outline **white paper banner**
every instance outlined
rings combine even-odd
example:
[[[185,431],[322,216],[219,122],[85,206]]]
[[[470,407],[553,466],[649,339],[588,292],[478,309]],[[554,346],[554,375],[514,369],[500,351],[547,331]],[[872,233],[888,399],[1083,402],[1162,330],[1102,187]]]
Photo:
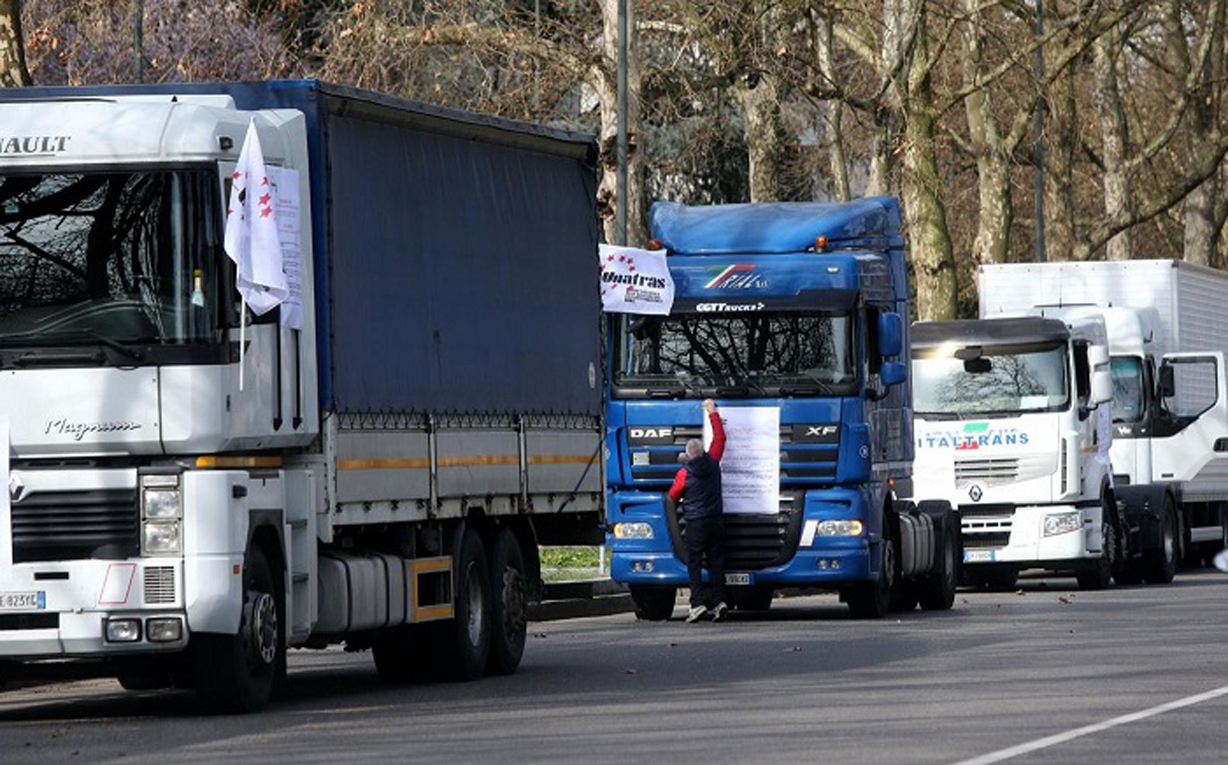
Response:
[[[603,244],[599,248],[602,308],[607,312],[638,314],[669,315],[674,299],[674,284],[669,272],[664,251],[651,251]]]
[[[274,206],[282,257],[282,266],[289,294],[280,306],[280,322],[285,327],[302,330],[304,319],[302,301],[302,264],[300,240],[300,208],[299,175],[298,170],[266,166],[266,172],[274,189]]]
[[[780,407],[735,407],[719,410],[726,435],[726,446],[721,461],[722,500],[725,514],[775,514],[779,512],[780,459]],[[704,443],[710,446],[713,434],[710,421],[705,415],[704,426]]]

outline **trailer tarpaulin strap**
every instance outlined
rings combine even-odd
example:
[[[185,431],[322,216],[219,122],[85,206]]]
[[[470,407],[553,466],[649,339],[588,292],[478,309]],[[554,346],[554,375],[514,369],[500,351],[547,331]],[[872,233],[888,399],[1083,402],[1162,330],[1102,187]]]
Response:
[[[601,275],[601,297],[605,312],[639,314],[668,315],[672,309],[675,287],[669,272],[664,251],[651,251],[603,244],[599,246],[599,264]]]

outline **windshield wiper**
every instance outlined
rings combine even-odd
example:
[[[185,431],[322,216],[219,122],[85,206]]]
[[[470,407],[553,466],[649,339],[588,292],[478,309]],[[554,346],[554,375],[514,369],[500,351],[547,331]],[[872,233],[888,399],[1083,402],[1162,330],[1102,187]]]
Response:
[[[92,330],[87,329],[80,331],[95,340],[101,344],[134,361],[139,362],[143,361],[145,357],[144,353],[136,349],[130,347],[114,339]]]
[[[717,397],[740,396],[747,396],[753,392],[761,396],[766,397],[770,395],[767,390],[759,383],[749,380],[743,380],[736,384],[720,386],[716,386],[715,393]]]

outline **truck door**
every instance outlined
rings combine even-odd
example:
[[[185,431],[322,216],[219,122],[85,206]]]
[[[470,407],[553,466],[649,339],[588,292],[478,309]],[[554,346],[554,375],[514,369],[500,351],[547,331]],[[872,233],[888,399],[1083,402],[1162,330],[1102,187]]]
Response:
[[[1225,377],[1225,362],[1223,352],[1166,354],[1158,372],[1153,449],[1153,480],[1159,482],[1196,482],[1185,491],[1203,488],[1221,493],[1228,488],[1228,381]],[[1198,486],[1210,482],[1216,485]]]

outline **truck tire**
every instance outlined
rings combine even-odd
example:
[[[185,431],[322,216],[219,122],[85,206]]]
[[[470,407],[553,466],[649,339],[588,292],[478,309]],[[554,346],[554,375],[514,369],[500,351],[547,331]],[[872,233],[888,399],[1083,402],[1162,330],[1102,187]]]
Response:
[[[923,610],[947,610],[951,608],[955,598],[958,576],[956,557],[958,538],[954,530],[954,523],[952,519],[947,525],[947,531],[943,538],[941,548],[938,552],[939,560],[939,569],[923,578],[918,585],[919,604]]]
[[[1081,590],[1101,590],[1107,588],[1111,583],[1113,570],[1116,566],[1117,537],[1115,526],[1108,514],[1103,514],[1102,519],[1102,551],[1099,559],[1095,561],[1093,565],[1076,572],[1076,579]]]
[[[199,633],[192,636],[190,645],[197,695],[204,706],[212,711],[246,713],[258,711],[268,704],[277,675],[285,670],[284,594],[261,548],[253,545],[248,551],[243,570],[244,599],[238,632],[234,635]]]
[[[737,587],[728,589],[730,601],[730,606],[737,611],[768,611],[771,606],[775,591],[769,587]]]
[[[882,541],[882,557],[879,576],[876,581],[859,584],[846,590],[843,597],[847,603],[852,617],[858,619],[875,619],[884,617],[890,610],[895,580],[895,558],[894,539],[885,535]]]
[[[647,621],[665,621],[671,617],[674,609],[677,595],[676,588],[672,587],[644,585],[631,585],[629,589],[637,619]]]
[[[527,629],[527,579],[524,558],[518,539],[510,529],[504,527],[497,532],[491,554],[490,565],[491,581],[493,589],[491,601],[492,629],[488,671],[491,675],[509,675],[515,672],[519,665],[526,645]]]
[[[454,607],[453,618],[445,632],[448,639],[443,648],[445,659],[443,669],[450,679],[468,681],[480,679],[485,673],[492,641],[491,596],[490,574],[485,549],[479,536],[472,528],[465,528],[455,561],[454,578]]]
[[[1174,579],[1178,564],[1175,511],[1170,500],[1166,498],[1161,510],[1159,548],[1154,550],[1149,550],[1144,554],[1143,565],[1141,571],[1143,579],[1150,584],[1168,584]]]

